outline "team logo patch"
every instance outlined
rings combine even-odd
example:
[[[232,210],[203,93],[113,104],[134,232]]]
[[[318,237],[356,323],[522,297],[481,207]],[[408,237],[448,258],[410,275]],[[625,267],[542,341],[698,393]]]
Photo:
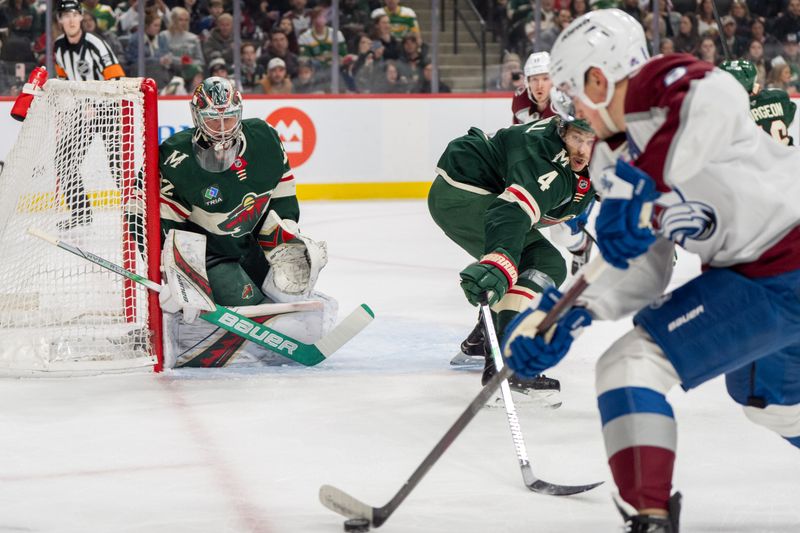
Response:
[[[220,203],[222,200],[222,196],[218,185],[215,184],[205,189],[203,196],[205,200],[205,205],[214,205]]]
[[[682,246],[687,240],[696,241],[703,241],[708,239],[715,233],[717,225],[717,216],[714,208],[706,203],[695,201],[686,201],[680,192],[676,189],[668,193],[662,195],[655,204],[655,225],[661,235]]]
[[[227,219],[216,226],[222,231],[234,237],[241,237],[251,232],[265,212],[270,200],[271,190],[260,195],[251,192],[246,194],[239,205],[230,212]]]
[[[254,290],[252,285],[248,283],[243,288],[242,294],[241,297],[243,300],[248,300],[253,298],[254,294]]]
[[[232,164],[231,167],[232,170],[237,171],[245,169],[247,166],[247,161],[242,157],[237,157]]]
[[[585,195],[589,190],[591,184],[589,179],[583,177],[579,177],[577,184],[577,193]]]

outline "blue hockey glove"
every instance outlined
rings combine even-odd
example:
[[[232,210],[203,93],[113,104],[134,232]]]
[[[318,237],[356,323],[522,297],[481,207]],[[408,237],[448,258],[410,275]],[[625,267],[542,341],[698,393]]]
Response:
[[[469,303],[475,306],[479,305],[483,293],[487,293],[489,305],[494,305],[503,297],[508,289],[516,283],[518,275],[516,266],[505,250],[499,249],[482,257],[480,262],[472,263],[460,272],[461,286]]]
[[[589,216],[595,204],[595,200],[593,198],[585,210],[575,217],[564,222],[571,230],[571,235],[576,235],[582,231],[588,222]]]
[[[535,377],[560,362],[568,352],[573,341],[582,328],[591,324],[591,315],[583,308],[575,307],[566,312],[544,335],[536,335],[536,328],[563,295],[555,289],[549,288],[544,292],[537,308],[531,308],[519,314],[506,328],[502,349],[508,365],[518,375],[525,378]]]
[[[644,226],[640,221],[644,206],[660,196],[651,177],[619,158],[616,165],[615,174],[618,179],[614,187],[602,197],[601,208],[596,223],[597,244],[604,259],[616,268],[627,269],[629,260],[644,254],[656,239],[648,220]]]

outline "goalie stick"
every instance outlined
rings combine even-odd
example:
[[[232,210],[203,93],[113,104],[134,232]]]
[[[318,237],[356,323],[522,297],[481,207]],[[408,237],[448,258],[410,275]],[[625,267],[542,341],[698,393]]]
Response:
[[[515,450],[519,463],[524,483],[531,491],[550,495],[572,495],[590,490],[602,484],[602,481],[584,485],[572,486],[555,484],[537,478],[533,471],[526,448],[521,428],[508,381],[504,379],[500,385],[501,394]],[[499,373],[504,367],[503,359],[491,315],[491,310],[484,297],[484,301],[480,306],[484,327],[487,332],[495,365]]]
[[[208,322],[306,366],[313,366],[323,361],[365,328],[374,319],[374,313],[366,304],[362,304],[352,312],[333,329],[321,339],[311,344],[303,343],[266,326],[253,321],[232,309],[215,304],[215,310],[200,314],[200,318]],[[34,228],[29,228],[28,233],[58,247],[140,284],[153,291],[161,292],[161,285],[145,277],[141,276],[105,259]]]
[[[446,432],[390,501],[381,507],[373,507],[366,504],[337,488],[330,485],[323,485],[319,491],[319,499],[324,506],[341,515],[350,518],[363,518],[369,520],[373,527],[379,527],[392,515],[470,422],[502,383],[508,379],[514,372],[506,365],[496,373],[483,388]],[[587,264],[564,295],[546,315],[538,327],[537,332],[547,331],[575,301],[583,292],[605,270],[606,264],[600,255]],[[530,482],[539,488],[538,492],[556,495],[562,494],[555,488],[560,486],[539,480],[534,477]],[[547,486],[552,488],[548,493]]]

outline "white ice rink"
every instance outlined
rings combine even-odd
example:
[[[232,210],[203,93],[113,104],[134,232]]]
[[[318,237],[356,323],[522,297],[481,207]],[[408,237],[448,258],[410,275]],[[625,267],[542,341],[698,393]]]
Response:
[[[376,311],[376,321],[328,361],[315,368],[286,367],[251,370],[216,369],[71,379],[0,380],[0,532],[226,532],[331,533],[341,531],[343,519],[324,508],[316,498],[320,484],[330,483],[377,507],[387,502],[478,391],[479,374],[450,370],[448,363],[460,341],[472,329],[478,313],[463,300],[457,274],[469,259],[432,224],[423,201],[352,203],[305,203],[301,222],[306,234],[329,242],[330,260],[318,287],[339,299],[341,315],[364,301]],[[548,481],[576,484],[607,479],[608,483],[584,495],[560,498],[532,494],[523,485],[503,409],[484,409],[380,531],[410,533],[585,533],[620,532],[620,520],[609,498],[613,489],[603,447],[593,388],[593,363],[599,355],[628,325],[595,324],[577,341],[569,357],[549,374],[562,380],[564,406],[553,412],[520,407],[520,419],[535,472]],[[720,379],[687,393],[675,392],[670,396],[680,428],[675,486],[685,494],[681,533],[800,533],[800,454],[771,432],[749,422],[728,396]],[[680,256],[676,277],[686,280],[699,267],[692,257]]]

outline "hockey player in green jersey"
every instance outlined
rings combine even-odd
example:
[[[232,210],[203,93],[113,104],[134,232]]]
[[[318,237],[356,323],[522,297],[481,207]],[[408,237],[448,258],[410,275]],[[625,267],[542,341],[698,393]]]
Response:
[[[450,239],[479,261],[468,266],[460,273],[462,289],[471,305],[477,305],[482,293],[487,293],[499,335],[514,316],[529,306],[534,295],[549,287],[559,287],[567,276],[565,261],[558,249],[540,233],[539,228],[564,222],[582,214],[596,197],[586,169],[589,162],[595,137],[588,125],[582,121],[565,122],[554,116],[540,121],[505,128],[490,136],[477,128],[471,128],[467,134],[450,142],[437,164],[437,174],[428,196],[429,210],[434,220]],[[475,348],[474,354],[485,355],[483,384],[496,372],[490,351],[484,345],[485,336],[480,321],[464,343]],[[509,385],[518,390],[537,389],[560,390],[560,383],[554,379],[540,376],[532,380],[511,379]]]
[[[315,342],[335,320],[335,301],[312,291],[320,270],[327,261],[326,243],[313,241],[298,231],[299,207],[295,192],[295,182],[284,147],[277,132],[262,119],[242,119],[242,100],[240,94],[226,78],[212,77],[203,81],[194,92],[190,104],[194,127],[175,134],[162,142],[159,151],[161,182],[160,216],[165,242],[161,264],[182,267],[196,283],[197,288],[219,305],[234,307],[310,299],[323,299],[326,305],[321,317],[312,317],[314,324],[301,327],[307,334],[270,322],[270,327],[308,342]],[[234,342],[229,333],[200,345],[194,339],[209,337],[206,323],[193,324],[200,310],[175,297],[185,288],[174,284],[167,275],[167,284],[161,295],[162,309],[170,314],[182,310],[175,361],[177,365],[220,366],[220,359],[209,355],[222,344]],[[233,356],[227,353],[225,362]]]
[[[788,129],[794,119],[796,108],[796,103],[792,102],[787,92],[777,88],[768,88],[762,89],[756,81],[757,73],[756,67],[752,62],[740,59],[724,61],[719,67],[734,76],[750,95],[750,109],[753,120],[765,131],[781,144],[793,145],[793,139],[789,134]]]

